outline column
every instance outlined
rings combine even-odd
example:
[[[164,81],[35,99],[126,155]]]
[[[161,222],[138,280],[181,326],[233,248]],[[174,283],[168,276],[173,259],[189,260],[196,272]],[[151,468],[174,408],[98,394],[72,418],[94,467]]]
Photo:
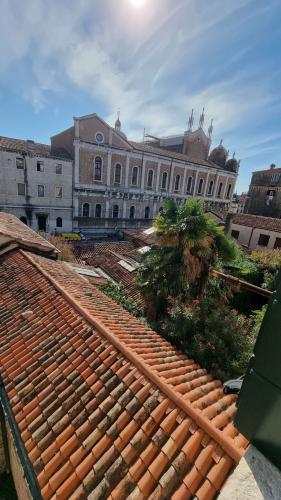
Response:
[[[107,186],[110,187],[111,183],[110,181],[111,173],[112,154],[111,152],[108,152],[108,156],[107,173]]]
[[[197,186],[198,179],[199,169],[197,169],[196,172],[194,180],[193,192],[192,193],[194,197],[196,196]]]
[[[127,202],[124,198],[123,203],[123,214],[122,216],[125,220],[127,217],[127,212],[126,214],[127,210]]]
[[[109,213],[110,205],[109,200],[107,197],[105,204],[106,208],[105,213],[105,217],[108,218],[109,218]]]
[[[128,154],[126,158],[125,176],[125,188],[128,188],[129,184],[129,167],[130,157]]]
[[[208,188],[209,181],[209,177],[210,173],[208,172],[206,180],[206,183],[203,196],[204,196],[204,198],[206,197]]]
[[[184,170],[183,179],[182,181],[181,194],[184,195],[186,194],[185,185],[186,187],[186,181],[187,171],[187,167],[185,167]]]
[[[155,189],[155,193],[158,193],[160,190],[159,182],[160,174],[160,169],[161,163],[162,162],[158,161],[157,170],[156,180]]]
[[[74,165],[74,185],[73,187],[77,186],[79,184],[80,162],[80,145],[75,142],[74,147],[75,152]]]
[[[174,171],[175,165],[174,167],[173,162],[170,168],[170,182],[168,188],[168,192],[172,192],[173,190],[173,183],[174,175]]]
[[[144,189],[145,175],[146,169],[146,165],[147,161],[145,158],[145,160],[143,159],[142,165],[142,169],[141,186],[141,191],[145,190]]]

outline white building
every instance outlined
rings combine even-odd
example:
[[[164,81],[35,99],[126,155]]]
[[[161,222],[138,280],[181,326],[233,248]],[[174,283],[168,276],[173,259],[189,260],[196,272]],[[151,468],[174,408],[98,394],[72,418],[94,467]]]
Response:
[[[51,147],[33,142],[0,137],[0,210],[14,214],[33,229],[51,232],[72,232],[73,207],[72,198],[73,164],[72,160],[67,152],[57,151],[55,156],[51,151]]]
[[[227,220],[226,227],[227,234],[233,237],[242,245],[252,250],[270,249],[277,248],[281,248],[281,220],[276,218],[266,217],[247,214],[229,214]]]

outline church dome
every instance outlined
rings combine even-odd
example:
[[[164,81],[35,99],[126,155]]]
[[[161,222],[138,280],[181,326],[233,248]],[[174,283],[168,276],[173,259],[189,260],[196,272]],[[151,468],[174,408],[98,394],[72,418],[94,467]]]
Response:
[[[226,169],[230,171],[235,172],[237,173],[239,169],[239,163],[236,158],[233,157],[226,162],[225,167]]]
[[[228,154],[227,150],[226,150],[222,144],[222,140],[220,144],[220,145],[214,148],[211,152],[209,156],[209,160],[213,162],[219,166],[224,167],[225,167],[226,162]]]

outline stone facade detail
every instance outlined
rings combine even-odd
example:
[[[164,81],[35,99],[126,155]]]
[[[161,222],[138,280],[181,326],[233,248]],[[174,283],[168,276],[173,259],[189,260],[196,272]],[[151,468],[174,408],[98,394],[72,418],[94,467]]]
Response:
[[[275,168],[275,165],[271,165],[269,169],[253,172],[245,207],[244,212],[249,214],[260,215],[279,218],[281,217],[281,168]]]

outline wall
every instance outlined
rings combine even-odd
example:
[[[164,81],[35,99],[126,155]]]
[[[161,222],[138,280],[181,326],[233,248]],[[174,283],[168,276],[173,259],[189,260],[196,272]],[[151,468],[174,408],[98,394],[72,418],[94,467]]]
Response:
[[[24,472],[19,458],[17,454],[16,448],[13,439],[8,425],[6,425],[9,450],[11,471],[13,478],[15,487],[17,492],[18,500],[33,500],[27,483],[24,476]]]
[[[75,134],[74,127],[72,127],[52,137],[51,138],[51,142],[52,154],[54,154],[55,155],[57,150],[64,149],[70,154],[73,159],[74,157],[74,148],[73,143]]]
[[[239,231],[239,236],[237,241],[241,244],[247,246],[252,250],[257,249],[263,250],[264,249],[273,249],[275,244],[276,238],[281,238],[281,233],[270,231],[263,229],[249,227],[231,223],[228,231],[228,235],[231,235],[232,230]],[[269,235],[270,237],[269,241],[267,246],[258,245],[259,236],[262,234]],[[250,246],[248,245],[250,241]]]

